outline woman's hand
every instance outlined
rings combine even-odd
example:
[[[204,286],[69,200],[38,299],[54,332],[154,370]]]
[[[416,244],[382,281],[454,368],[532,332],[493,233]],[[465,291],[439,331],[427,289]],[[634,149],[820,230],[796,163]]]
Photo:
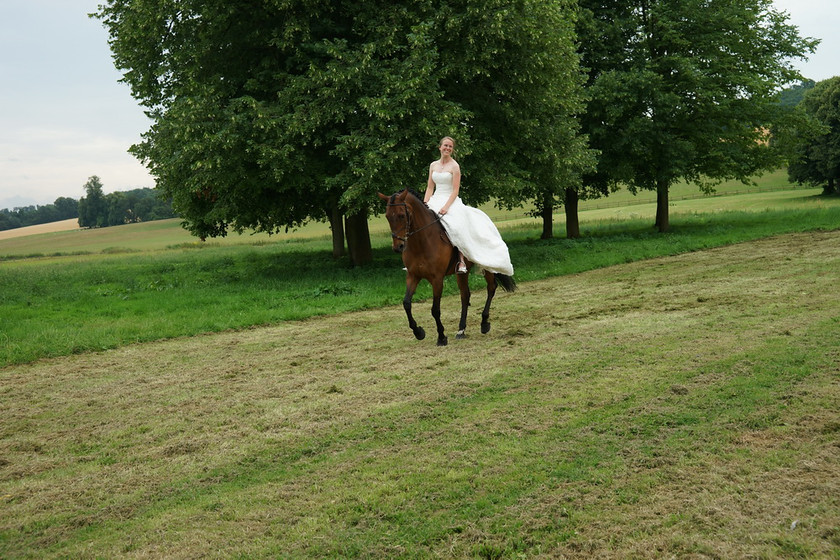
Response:
[[[446,215],[448,211],[448,209],[444,207],[445,208],[441,208],[438,213],[442,216]]]

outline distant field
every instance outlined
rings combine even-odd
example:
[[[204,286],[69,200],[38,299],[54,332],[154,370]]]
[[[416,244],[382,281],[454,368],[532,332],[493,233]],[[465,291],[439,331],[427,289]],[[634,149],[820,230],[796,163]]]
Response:
[[[189,246],[212,246],[251,245],[261,243],[297,243],[303,240],[322,239],[323,250],[332,250],[327,240],[331,234],[327,224],[315,222],[293,231],[274,234],[230,234],[224,238],[209,239],[204,244],[180,227],[180,218],[144,223],[89,230],[60,231],[51,233],[29,230],[26,236],[12,234],[15,230],[5,232],[9,237],[4,238],[0,231],[0,257],[40,256],[147,251],[156,251]],[[785,171],[779,171],[758,178],[759,185],[747,186],[737,182],[728,182],[719,186],[715,196],[702,195],[695,185],[676,184],[671,190],[672,212],[676,214],[734,211],[760,211],[784,208],[820,194],[821,189],[798,188],[787,182]],[[608,221],[642,219],[653,219],[655,212],[655,193],[645,192],[635,195],[623,190],[603,199],[581,202],[580,216],[582,227],[597,227],[600,222]],[[489,204],[482,207],[501,229],[537,229],[542,223],[528,214],[528,209],[503,210]],[[387,224],[382,216],[371,218],[370,228],[375,244],[387,243]],[[565,216],[561,208],[555,216],[555,234],[560,237],[564,236]],[[51,227],[57,228],[69,223],[60,222]]]
[[[79,229],[78,219],[71,219],[61,221],[18,228],[0,231],[0,241],[13,238],[22,237],[46,233],[52,233]]]
[[[789,182],[785,168],[776,171],[766,173],[754,179],[755,184],[745,184],[738,181],[726,181],[715,187],[715,192],[710,195],[703,194],[695,184],[679,183],[672,186],[669,192],[669,197],[672,202],[686,200],[751,193],[769,192],[804,187],[797,187]],[[605,198],[581,202],[581,208],[586,210],[638,204],[655,203],[656,199],[656,193],[652,191],[642,191],[635,195],[626,190],[622,189]]]

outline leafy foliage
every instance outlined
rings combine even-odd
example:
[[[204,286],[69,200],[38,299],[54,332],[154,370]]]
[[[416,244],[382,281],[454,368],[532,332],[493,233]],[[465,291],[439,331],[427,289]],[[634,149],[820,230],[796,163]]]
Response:
[[[0,231],[70,219],[78,218],[78,201],[67,197],[59,197],[53,204],[41,205],[34,205],[0,210]]]
[[[800,37],[796,28],[787,23],[787,15],[774,9],[771,0],[636,0],[628,2],[613,0],[581,0],[582,14],[579,29],[584,64],[589,70],[590,99],[583,125],[595,148],[601,151],[597,175],[592,180],[593,189],[602,192],[610,183],[625,182],[633,192],[641,188],[659,192],[658,229],[668,230],[667,188],[679,179],[695,182],[708,191],[719,181],[729,179],[747,180],[758,171],[780,164],[779,154],[766,139],[767,130],[790,115],[777,103],[776,92],[780,86],[803,78],[792,66],[792,60],[814,51],[817,41]]]
[[[84,227],[103,227],[176,217],[169,201],[161,200],[160,193],[148,188],[136,189],[129,191],[104,194],[101,180],[96,176],[92,176],[85,185],[87,196],[82,198],[78,204],[79,226]]]
[[[813,89],[816,83],[812,80],[806,79],[800,83],[784,89],[779,93],[779,100],[780,104],[791,109],[797,106],[802,100],[804,96],[809,90]]]
[[[116,65],[155,123],[133,150],[147,165],[192,232],[201,237],[225,235],[228,229],[274,232],[311,220],[330,219],[335,234],[342,213],[366,215],[377,191],[391,192],[407,186],[421,186],[438,138],[445,135],[457,136],[466,177],[464,195],[471,203],[486,200],[493,194],[513,204],[534,193],[528,185],[536,168],[543,184],[555,183],[583,151],[571,115],[579,105],[569,0],[463,0],[424,2],[295,0],[230,3],[189,0],[178,2],[111,0],[95,14],[109,30]]]
[[[100,178],[94,175],[90,177],[84,187],[86,194],[79,202],[79,223],[80,227],[100,227],[107,224],[107,205],[103,190],[103,185]]]
[[[806,93],[799,107],[818,127],[815,133],[801,135],[797,148],[797,159],[790,164],[789,169],[790,180],[798,183],[824,187],[824,191],[828,194],[840,191],[840,137],[840,77],[835,77],[818,83]]]

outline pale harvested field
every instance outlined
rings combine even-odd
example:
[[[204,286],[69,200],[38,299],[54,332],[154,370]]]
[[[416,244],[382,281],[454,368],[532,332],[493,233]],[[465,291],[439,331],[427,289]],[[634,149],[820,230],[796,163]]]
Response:
[[[454,340],[458,298],[442,303],[451,345],[437,349],[433,336],[414,341],[399,306],[242,331],[160,342],[0,369],[0,557],[47,558],[409,557],[414,558],[838,558],[840,549],[840,232],[791,235],[525,284],[515,294],[500,294],[493,307],[493,331],[484,337],[477,332],[481,293],[475,293],[467,340]],[[433,334],[427,303],[414,306],[420,324]]]
[[[8,230],[0,231],[0,241],[24,236],[73,230],[80,229],[78,223],[78,218],[49,223],[30,226]]]

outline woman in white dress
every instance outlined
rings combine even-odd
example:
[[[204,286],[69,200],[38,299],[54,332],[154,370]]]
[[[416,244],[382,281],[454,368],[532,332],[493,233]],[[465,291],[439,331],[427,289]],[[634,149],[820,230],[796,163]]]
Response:
[[[460,252],[460,260],[457,268],[458,273],[468,273],[464,257],[484,270],[509,276],[514,274],[507,246],[493,223],[487,215],[479,209],[465,205],[459,197],[461,174],[459,165],[452,157],[455,146],[454,140],[447,136],[442,139],[439,145],[440,158],[430,164],[427,185],[424,200],[429,208],[441,215],[441,221],[452,243]]]

